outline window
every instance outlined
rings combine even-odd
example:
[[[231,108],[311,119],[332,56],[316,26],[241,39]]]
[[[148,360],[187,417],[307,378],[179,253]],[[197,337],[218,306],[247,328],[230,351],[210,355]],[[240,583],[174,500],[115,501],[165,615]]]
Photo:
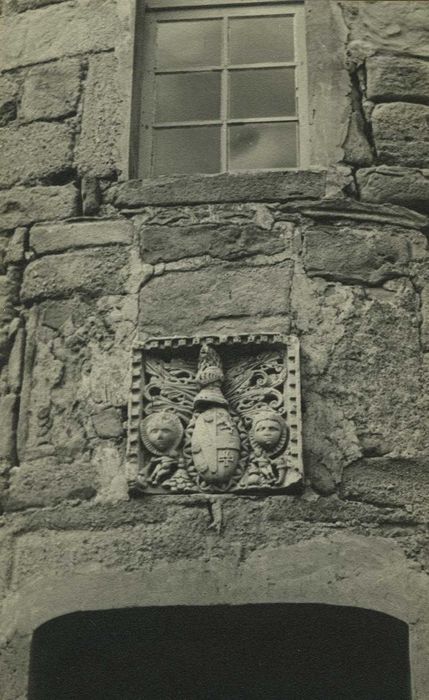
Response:
[[[176,0],[173,10],[167,0],[153,0],[148,2],[143,22],[143,73],[139,133],[138,176],[148,177],[177,173],[212,173],[255,170],[278,170],[300,168],[308,166],[307,148],[308,144],[306,112],[306,82],[304,52],[303,5],[295,3],[234,2],[199,0]]]

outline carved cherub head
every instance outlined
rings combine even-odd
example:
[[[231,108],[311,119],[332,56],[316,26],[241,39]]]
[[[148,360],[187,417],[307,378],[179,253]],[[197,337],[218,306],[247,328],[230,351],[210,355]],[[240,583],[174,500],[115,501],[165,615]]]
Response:
[[[140,423],[140,431],[143,443],[148,451],[156,455],[162,455],[169,454],[176,451],[183,437],[184,430],[180,420],[172,411],[161,411],[149,415]]]
[[[288,437],[288,429],[285,421],[281,416],[271,409],[262,409],[253,416],[250,437],[252,444],[258,446],[271,455],[279,454],[283,450],[287,443]]]

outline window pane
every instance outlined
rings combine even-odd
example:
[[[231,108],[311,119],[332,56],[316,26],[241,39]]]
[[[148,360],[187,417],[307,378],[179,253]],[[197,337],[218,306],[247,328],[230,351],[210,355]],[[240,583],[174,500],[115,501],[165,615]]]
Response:
[[[265,123],[238,125],[229,126],[229,170],[236,170],[297,167],[296,122],[291,123]]]
[[[211,126],[207,127],[187,127],[159,129],[154,130],[154,175],[178,173],[212,173],[220,171],[220,127]]]
[[[230,71],[229,75],[230,85],[230,118],[248,118],[286,116],[294,116],[296,112],[294,68],[278,68],[276,69],[239,70]]]
[[[157,26],[157,69],[220,65],[221,49],[221,20],[195,20],[193,21],[181,21],[159,22]]]
[[[157,75],[157,99],[156,120],[161,121],[181,121],[194,120],[217,119],[220,115],[220,73],[210,72],[200,72],[196,73],[180,73]]]
[[[267,62],[294,61],[293,17],[270,16],[266,17],[240,18],[230,20],[229,29],[229,40],[230,44],[229,57],[230,63],[237,64]]]

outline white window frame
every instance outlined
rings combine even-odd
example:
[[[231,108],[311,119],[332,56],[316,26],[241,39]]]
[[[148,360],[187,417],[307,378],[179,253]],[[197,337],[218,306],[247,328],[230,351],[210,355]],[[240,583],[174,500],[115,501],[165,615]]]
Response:
[[[231,171],[227,169],[227,129],[229,124],[293,122],[297,123],[297,166],[292,168],[279,168],[255,169],[250,172],[296,170],[306,169],[310,163],[310,146],[308,108],[308,95],[304,8],[303,1],[286,2],[283,0],[147,0],[143,21],[143,51],[142,55],[143,69],[141,84],[138,88],[141,92],[139,122],[139,136],[138,177],[151,178],[153,157],[153,131],[161,125],[154,126],[155,116],[155,69],[154,65],[156,26],[156,21],[217,18],[222,19],[225,34],[227,30],[227,18],[236,16],[245,17],[247,8],[249,16],[264,16],[277,15],[294,17],[295,60],[292,62],[227,65],[226,41],[223,42],[224,50],[222,65],[216,67],[221,73],[221,91],[222,99],[220,119],[201,122],[184,122],[183,126],[203,126],[217,125],[221,127],[221,166],[220,173],[233,172],[247,172],[240,170]],[[252,118],[231,119],[227,117],[228,92],[227,87],[228,68],[238,69],[281,67],[295,67],[297,115],[292,117]],[[196,67],[190,73],[204,69]],[[174,122],[174,126],[180,126],[180,122]],[[199,173],[189,173],[182,176],[190,175]],[[176,71],[183,72],[183,68]],[[205,66],[204,70],[211,69]],[[169,126],[166,122],[163,127]]]

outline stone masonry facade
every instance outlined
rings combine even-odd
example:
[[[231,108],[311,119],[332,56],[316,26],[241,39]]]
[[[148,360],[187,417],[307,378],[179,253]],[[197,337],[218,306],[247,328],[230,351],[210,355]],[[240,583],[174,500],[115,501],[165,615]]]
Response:
[[[246,601],[246,576],[258,562],[276,580],[303,580],[300,590],[284,600],[360,603],[404,618],[415,631],[410,649],[414,698],[426,700],[429,680],[422,658],[429,628],[425,600],[429,562],[426,529],[429,499],[429,260],[429,12],[425,0],[306,0],[309,28],[320,8],[337,27],[337,78],[322,76],[326,112],[338,121],[314,125],[313,166],[307,171],[162,178],[148,183],[129,179],[127,170],[133,17],[131,0],[2,0],[0,22],[0,434],[0,596],[5,604],[0,630],[2,699],[21,700],[26,697],[30,639],[35,627],[61,613],[144,602],[143,593],[122,594],[128,585],[135,592],[139,574],[158,586],[164,571],[179,587],[183,571],[207,572],[220,564],[219,597],[208,593],[208,602]],[[252,497],[194,495],[128,498],[125,452],[131,344],[136,337],[251,333],[291,333],[300,339],[305,483],[304,494]],[[78,597],[78,578],[88,576],[88,599]],[[335,143],[328,156],[320,156],[322,139]],[[241,581],[237,595],[228,593],[225,581]],[[101,581],[121,592],[115,597],[100,590]],[[262,582],[251,600],[268,599]],[[309,72],[317,61],[309,50]]]

